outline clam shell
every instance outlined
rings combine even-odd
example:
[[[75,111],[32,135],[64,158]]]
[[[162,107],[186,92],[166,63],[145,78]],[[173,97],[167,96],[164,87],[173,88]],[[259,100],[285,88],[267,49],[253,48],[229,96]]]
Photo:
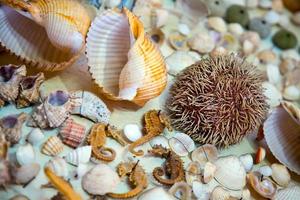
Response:
[[[5,135],[6,140],[10,142],[11,144],[15,144],[18,143],[21,138],[22,130],[22,126],[25,121],[27,117],[28,116],[24,113],[21,113],[17,115],[10,115],[0,119],[0,128],[1,132]]]
[[[300,140],[299,135],[300,127],[298,122],[295,117],[292,117],[287,110],[286,110],[281,106],[277,106],[273,111],[264,124],[264,132],[265,138],[269,148],[272,153],[277,159],[291,170],[300,175],[300,162],[299,158],[300,154],[300,148],[299,144]]]
[[[242,154],[239,158],[240,161],[243,165],[246,171],[247,172],[248,172],[252,169],[253,165],[253,158],[251,154],[244,154],[243,156]]]
[[[90,71],[95,82],[100,88],[100,92],[104,94],[107,98],[114,100],[129,100],[140,106],[144,105],[147,101],[159,95],[164,89],[166,85],[167,77],[165,64],[162,55],[158,49],[145,34],[143,26],[140,20],[133,14],[124,7],[122,13],[112,10],[105,11],[94,20],[89,31],[87,39],[87,52],[88,64],[90,67]]]
[[[271,165],[272,171],[272,177],[278,185],[285,187],[289,186],[288,185],[291,180],[291,176],[287,169],[284,165],[275,163]]]
[[[58,176],[62,177],[66,179],[68,176],[69,172],[68,170],[66,161],[63,158],[59,157],[55,157],[49,161],[46,165],[48,167]]]
[[[20,167],[16,169],[15,168],[13,172],[14,182],[17,184],[26,184],[35,178],[38,174],[40,170],[40,165],[37,163],[30,163],[32,164],[27,164]]]
[[[152,147],[156,145],[161,145],[165,148],[169,148],[169,144],[168,139],[164,136],[160,135],[158,136],[157,136],[150,140],[149,142],[151,146]]]
[[[234,190],[241,190],[246,184],[246,172],[242,164],[237,157],[233,156],[228,156],[226,157],[222,157],[217,160],[214,164],[215,164],[217,168],[216,172],[215,177],[219,184],[229,189]]]
[[[295,200],[299,198],[300,194],[300,187],[295,185],[295,186],[288,187],[284,189],[280,190],[276,193],[275,198],[277,200],[293,200],[291,199]]]
[[[166,191],[161,187],[154,187],[154,188],[147,190],[141,194],[138,198],[138,200],[151,200],[155,199],[166,200],[176,200],[176,198],[171,195],[171,194]]]
[[[191,199],[192,195],[192,190],[190,186],[185,182],[181,181],[182,182],[177,182],[170,188],[168,192],[174,196],[178,199]]]
[[[45,154],[51,156],[55,156],[62,152],[63,150],[63,144],[61,140],[56,136],[53,136],[49,137],[47,141],[43,144],[41,152]]]
[[[33,128],[29,134],[27,135],[27,139],[26,139],[29,143],[33,145],[37,145],[39,142],[43,140],[45,136],[44,135],[42,131],[40,130],[42,129],[37,128]]]
[[[70,118],[65,121],[60,129],[60,131],[59,133],[62,139],[62,142],[67,145],[73,148],[75,148],[81,144],[85,137],[85,127],[82,125],[75,122],[74,121],[74,120]]]
[[[71,104],[69,95],[66,91],[56,90],[58,91],[51,92],[44,102],[40,105],[34,110],[30,119],[28,123],[26,124],[35,127],[46,128],[50,128],[48,127],[54,128],[58,127],[63,124],[63,123],[69,116],[69,112]]]
[[[70,94],[71,98],[71,105],[72,103],[71,110],[71,114],[76,114],[80,115],[97,123],[103,123],[108,124],[111,113],[104,102],[98,97],[94,94],[90,92],[86,91],[77,91]]]
[[[126,137],[129,141],[134,142],[143,136],[141,130],[137,124],[126,124],[124,127],[123,132]]]
[[[14,65],[3,65],[5,66],[0,66],[0,98],[4,101],[15,101],[19,93],[19,84],[24,76],[27,74],[25,65],[18,66]]]
[[[202,178],[201,169],[201,167],[199,163],[195,161],[191,161],[193,162],[190,162],[186,169],[185,175],[185,179],[188,184],[192,186],[194,181],[196,181],[201,182]]]
[[[17,160],[20,165],[24,165],[32,163],[35,161],[35,152],[32,145],[29,143],[27,143],[27,144],[19,146],[16,152],[16,158]]]
[[[275,194],[276,194],[277,188],[276,186],[270,179],[266,178],[261,179],[261,174],[257,172],[250,172],[248,175],[248,181],[254,190],[258,193],[263,197],[270,199],[273,199]]]
[[[193,161],[198,161],[201,166],[201,168],[204,168],[205,164],[205,163],[209,161],[209,162],[214,163],[218,158],[218,152],[217,148],[213,145],[209,144],[206,144],[199,147],[192,152],[191,157]]]
[[[81,163],[85,163],[89,162],[89,161],[91,157],[91,153],[92,147],[90,146],[82,146],[84,147],[80,147],[68,153],[64,158],[68,163],[78,166]]]
[[[20,90],[19,95],[16,101],[17,108],[23,108],[39,102],[40,98],[40,93],[39,89],[42,83],[44,82],[45,78],[43,73],[38,73],[38,74],[34,76],[30,76],[24,77],[20,83]]]
[[[170,147],[177,155],[182,156],[187,156],[189,152],[192,152],[195,148],[195,144],[191,137],[183,133],[179,132],[173,136],[173,137],[169,139],[169,145]]]
[[[98,164],[85,174],[82,179],[82,186],[85,191],[90,194],[95,195],[105,195],[105,194],[113,191],[120,182],[120,179],[117,173],[111,169],[108,165],[104,164]]]
[[[79,2],[71,0],[54,0],[50,1],[46,0],[40,0],[38,1],[15,4],[11,1],[4,1],[6,6],[1,6],[0,11],[0,42],[5,48],[25,62],[42,70],[52,71],[61,70],[68,66],[69,66],[79,58],[80,54],[84,49],[85,39],[87,31],[90,25],[90,18],[86,10]]]

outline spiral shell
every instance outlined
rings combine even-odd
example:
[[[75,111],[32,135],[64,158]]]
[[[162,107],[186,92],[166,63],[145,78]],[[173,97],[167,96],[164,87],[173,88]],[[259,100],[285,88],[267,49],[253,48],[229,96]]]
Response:
[[[50,156],[55,156],[62,152],[63,150],[63,144],[61,140],[56,136],[51,136],[44,144],[42,148],[42,153],[43,153]]]
[[[94,20],[89,31],[87,39],[87,52],[88,64],[90,67],[90,72],[95,82],[100,88],[100,92],[104,94],[107,98],[114,100],[126,100],[131,101],[138,105],[142,106],[149,100],[159,95],[165,88],[167,80],[166,67],[162,55],[155,45],[151,41],[145,33],[144,28],[140,20],[133,14],[125,8],[120,12],[113,10],[108,10],[104,12]]]
[[[85,163],[89,162],[90,158],[91,158],[92,148],[91,146],[82,146],[84,147],[80,147],[68,153],[64,158],[68,163],[78,166],[81,163]]]

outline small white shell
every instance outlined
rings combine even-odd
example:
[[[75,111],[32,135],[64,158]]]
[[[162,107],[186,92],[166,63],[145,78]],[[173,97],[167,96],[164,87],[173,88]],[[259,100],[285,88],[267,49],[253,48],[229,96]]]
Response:
[[[258,169],[258,173],[259,171],[261,175],[262,173],[263,176],[267,176],[268,177],[272,175],[272,168],[269,166],[266,165],[261,167]]]
[[[192,194],[192,190],[190,186],[185,182],[181,181],[182,182],[177,182],[170,188],[168,192],[170,193],[178,199],[191,199]]]
[[[203,173],[203,182],[205,183],[209,183],[214,177],[216,172],[216,168],[217,169],[215,165],[209,162],[208,161],[205,165]]]
[[[175,76],[176,75],[182,70],[191,65],[195,63],[199,59],[194,56],[191,55],[191,52],[181,51],[175,51],[165,59],[168,71],[168,73]]]
[[[155,145],[161,145],[166,148],[170,148],[169,147],[168,139],[165,137],[161,135],[155,137],[151,140],[149,141],[151,142],[149,142],[152,147]]]
[[[123,130],[124,134],[129,141],[133,142],[137,140],[143,136],[142,133],[141,129],[140,128],[137,124],[127,124],[125,125]]]
[[[289,182],[291,181],[291,177],[289,172],[285,166],[281,164],[280,164],[275,163],[271,165],[272,171],[272,177],[278,185],[285,187],[288,186]]]
[[[297,61],[300,61],[300,55],[293,49],[289,49],[291,50],[286,50],[282,51],[282,53],[280,55],[281,59],[293,59]]]
[[[41,129],[37,128],[33,128],[29,134],[27,136],[27,141],[33,145],[37,145],[42,139],[43,141],[44,136],[43,131],[42,133]]]
[[[243,156],[242,154],[239,158],[240,161],[243,165],[246,171],[247,172],[248,172],[252,169],[253,165],[253,158],[251,154],[244,154]]]
[[[243,34],[244,30],[243,28],[240,24],[236,23],[230,23],[228,26],[228,31],[233,34],[238,36],[242,34]]]
[[[16,183],[17,184],[25,184],[29,182],[36,177],[40,170],[40,165],[37,163],[30,163],[32,164],[27,164],[20,167],[15,170],[13,176],[14,176],[14,180]]]
[[[268,0],[260,0],[259,3],[259,7],[261,8],[268,9],[272,8],[272,1]]]
[[[186,182],[190,185],[193,185],[193,182],[198,181],[196,182],[201,182],[202,178],[201,169],[201,167],[199,163],[195,161],[191,161],[193,162],[190,162],[186,169],[185,178]]]
[[[217,186],[212,192],[210,198],[210,200],[226,200],[230,199],[230,194],[228,190],[226,190],[219,186]]]
[[[203,167],[204,169],[205,163],[209,161],[209,162],[213,163],[217,160],[218,156],[218,152],[217,148],[213,145],[209,144],[204,144],[206,145],[203,145],[194,150],[191,155],[192,160],[195,161],[199,162],[199,163],[202,169]]]
[[[174,152],[180,156],[187,156],[189,152],[193,151],[195,148],[195,144],[191,137],[186,134],[179,132],[173,136],[173,137],[169,139],[169,143],[170,147]]]
[[[20,165],[24,165],[29,164],[34,162],[35,158],[35,153],[32,145],[28,143],[27,144],[19,146],[16,152],[16,158],[17,160]]]
[[[176,198],[171,195],[171,194],[166,191],[161,187],[154,187],[154,188],[147,190],[141,194],[138,198],[138,200],[151,200],[155,199],[164,200],[176,200]]]
[[[198,199],[205,200],[209,200],[210,198],[210,193],[208,187],[209,186],[198,181],[194,181],[192,184],[192,189],[194,194]]]
[[[59,157],[55,157],[49,161],[46,165],[48,167],[54,172],[55,172],[56,175],[62,177],[66,179],[68,176],[69,172],[68,170],[66,161],[63,158]]]
[[[272,107],[275,107],[279,105],[282,99],[282,97],[281,93],[274,85],[269,82],[264,82],[263,85],[262,83],[264,90],[265,88],[264,93],[267,98],[267,100],[268,104]]]
[[[247,40],[245,40],[242,44],[243,53],[246,55],[248,55],[254,52],[255,50],[255,46],[251,41]]]
[[[276,84],[280,83],[281,79],[280,70],[279,72],[279,67],[275,65],[271,64],[267,64],[266,66],[267,72],[267,76],[270,83],[275,84]]]
[[[276,11],[270,10],[272,11],[268,11],[264,17],[264,18],[266,21],[267,22],[270,24],[275,24],[279,23],[280,17],[280,16]]]
[[[245,4],[246,2],[246,7],[251,8],[256,8],[258,6],[259,0],[246,0]]]
[[[213,50],[215,46],[215,42],[209,34],[204,32],[202,32],[195,34],[189,41],[188,39],[188,43],[191,48],[192,49],[198,51],[200,53],[208,53]]]
[[[190,31],[190,27],[189,29],[188,25],[181,23],[182,24],[178,24],[178,31],[182,34],[186,36],[189,35]]]
[[[74,177],[77,179],[79,179],[84,176],[89,169],[88,165],[87,164],[79,163],[79,164],[74,172]]]
[[[225,22],[223,18],[219,17],[209,17],[208,20],[208,27],[218,32],[223,33],[227,32],[227,27]]]
[[[68,153],[64,158],[68,163],[78,166],[80,162],[81,163],[85,163],[89,162],[89,161],[91,157],[91,153],[92,147],[90,146],[82,146],[84,147],[79,147],[76,149]]]
[[[286,87],[283,92],[283,95],[284,99],[290,100],[293,101],[298,101],[296,100],[300,99],[300,92],[299,88],[293,85],[289,85],[291,86]]]

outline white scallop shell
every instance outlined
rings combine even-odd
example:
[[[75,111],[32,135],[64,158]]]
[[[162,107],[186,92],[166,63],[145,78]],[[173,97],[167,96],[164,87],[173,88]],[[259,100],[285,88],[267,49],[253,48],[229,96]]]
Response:
[[[25,184],[29,182],[37,176],[40,170],[40,165],[37,163],[31,163],[22,166],[14,170],[13,176],[16,183],[17,184]]]
[[[195,148],[195,144],[191,137],[186,134],[179,132],[177,132],[173,137],[169,139],[169,145],[170,147],[174,152],[180,156],[187,156],[189,152],[192,152]]]
[[[192,160],[195,161],[199,162],[199,163],[202,169],[203,167],[204,169],[205,163],[209,161],[209,162],[213,163],[217,160],[218,156],[218,152],[217,148],[213,145],[209,144],[204,144],[206,145],[203,145],[194,150],[191,155]]]
[[[68,176],[69,172],[68,170],[66,161],[63,158],[59,157],[55,157],[49,161],[46,165],[48,167],[58,176],[62,177],[66,179]]]
[[[42,131],[40,130],[42,129],[37,128],[33,128],[27,136],[27,141],[33,145],[37,145],[39,142],[43,140],[45,136],[44,135]]]
[[[210,198],[210,194],[209,189],[207,184],[203,184],[202,182],[198,181],[194,181],[192,185],[192,189],[194,194],[198,199],[205,200],[209,200]]]
[[[82,186],[84,190],[90,194],[95,195],[105,195],[106,193],[114,191],[114,190],[119,183],[120,179],[117,173],[111,169],[108,165],[104,164],[98,164],[85,174],[82,179]]]
[[[261,166],[257,171],[264,176],[267,176],[268,177],[272,175],[272,168],[270,166],[264,165],[266,166]]]
[[[195,161],[191,161],[193,162],[190,162],[185,171],[186,171],[185,174],[185,178],[186,182],[190,185],[194,185],[193,184],[194,181],[201,182],[202,178],[201,167],[199,163]]]
[[[97,123],[101,122],[102,123],[108,124],[111,112],[109,110],[104,102],[98,97],[92,93],[87,91],[75,91],[77,92],[73,92],[70,94],[71,98],[71,114],[77,114],[87,118]]]
[[[35,152],[33,146],[31,144],[27,143],[27,144],[19,146],[16,152],[16,158],[17,160],[20,165],[24,165],[32,163],[35,161]]]
[[[252,169],[253,165],[253,158],[251,154],[243,154],[245,155],[241,155],[239,158],[239,159],[243,165],[246,171],[247,172],[248,172]]]
[[[215,176],[215,178],[220,185],[232,190],[241,190],[246,184],[246,172],[243,166],[243,165],[236,156],[229,156],[225,157],[222,157],[217,160],[214,164],[216,165],[217,169]]]
[[[161,135],[154,137],[153,139],[149,141],[150,145],[153,147],[155,145],[161,145],[165,148],[169,148],[169,146],[168,139],[165,137]]]
[[[53,136],[49,137],[47,141],[43,144],[41,152],[45,154],[51,156],[55,156],[62,152],[63,150],[63,146],[64,148],[62,141],[56,136]]]
[[[300,195],[300,186],[294,185],[295,186],[288,187],[284,189],[278,191],[275,196],[275,200],[295,200],[299,199]]]
[[[154,188],[147,190],[141,194],[138,198],[138,200],[151,200],[155,199],[164,200],[176,200],[176,198],[171,195],[171,194],[166,191],[161,187],[154,187]]]
[[[68,163],[78,166],[81,163],[85,163],[89,162],[89,161],[91,157],[91,153],[92,147],[90,146],[82,146],[84,147],[79,147],[76,149],[68,153],[64,158]]]
[[[290,115],[282,106],[277,106],[273,111],[268,118],[264,124],[264,133],[265,139],[269,148],[272,153],[277,159],[291,170],[300,175],[300,162],[299,158],[300,154],[300,145],[299,147],[300,140],[299,135],[300,129],[299,122],[297,122],[295,118]]]
[[[291,180],[291,176],[289,172],[285,166],[281,164],[279,164],[275,163],[271,165],[272,171],[272,177],[275,182],[279,185],[283,187],[287,187],[289,183]]]
[[[126,124],[124,127],[123,132],[126,137],[129,141],[133,142],[137,140],[143,136],[142,133],[141,129],[140,128],[137,124]]]

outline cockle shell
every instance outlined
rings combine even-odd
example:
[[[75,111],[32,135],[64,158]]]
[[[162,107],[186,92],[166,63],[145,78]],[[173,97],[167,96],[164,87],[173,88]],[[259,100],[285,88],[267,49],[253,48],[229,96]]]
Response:
[[[129,141],[134,142],[143,136],[142,132],[138,125],[136,124],[126,124],[124,127],[123,132],[126,137]]]
[[[70,93],[71,101],[71,114],[76,114],[80,115],[97,123],[101,122],[102,123],[108,124],[111,113],[104,102],[98,97],[94,94],[90,92],[86,91],[78,91]]]
[[[278,200],[295,200],[299,198],[300,194],[300,186],[294,185],[295,186],[288,187],[278,191],[275,196],[275,199]]]
[[[24,113],[20,113],[19,115],[10,115],[0,119],[0,128],[1,132],[5,135],[7,141],[8,141],[12,144],[16,144],[20,140],[22,132],[22,126],[25,121],[27,117],[28,116]]]
[[[215,176],[215,178],[220,185],[232,190],[239,190],[243,188],[246,184],[246,172],[243,166],[243,165],[236,156],[228,156],[226,157],[222,157],[217,160],[214,164],[215,164],[217,168]]]
[[[26,74],[26,69],[25,65],[18,66],[14,65],[3,65],[5,66],[0,66],[0,98],[4,101],[15,101],[19,93],[19,84],[22,79]]]
[[[200,165],[197,161],[193,161],[191,162],[190,162],[185,171],[185,179],[188,184],[192,186],[194,181],[196,181],[201,182],[202,180],[201,166]]]
[[[178,199],[187,199],[187,200],[192,198],[192,190],[191,188],[186,182],[182,181],[181,182],[177,182],[169,189],[169,193],[176,197]]]
[[[253,51],[256,51],[259,46],[261,42],[261,40],[259,34],[255,32],[251,31],[247,31],[245,32],[241,35],[239,39],[242,45],[245,41],[249,41],[252,45],[253,43],[254,48]]]
[[[203,182],[205,183],[209,183],[214,177],[217,169],[215,165],[209,162],[207,162],[204,167],[203,174]]]
[[[141,194],[138,198],[138,200],[151,200],[155,199],[164,200],[176,200],[176,198],[174,197],[169,193],[162,188],[164,187],[154,187],[154,188],[147,190]]]
[[[81,163],[85,163],[89,162],[89,161],[91,157],[91,153],[92,147],[90,146],[82,146],[84,147],[79,147],[76,149],[68,153],[64,158],[68,163],[78,166]]]
[[[75,122],[73,119],[70,118],[65,121],[60,129],[59,133],[62,139],[62,142],[67,145],[73,148],[75,148],[81,144],[85,137],[85,126]]]
[[[66,162],[63,158],[59,157],[55,156],[57,157],[52,158],[54,159],[49,160],[49,162],[45,165],[48,167],[58,176],[62,177],[66,179],[68,176],[69,172],[67,167],[67,163]]]
[[[289,183],[291,180],[291,176],[287,169],[284,165],[275,163],[271,165],[272,171],[272,177],[278,185],[285,187],[287,187]]]
[[[205,164],[205,163],[209,161],[209,162],[214,163],[218,158],[218,152],[217,148],[213,145],[209,144],[206,144],[199,147],[192,152],[191,157],[193,161],[198,161],[201,166],[201,168],[204,168]]]
[[[20,165],[24,165],[32,163],[35,161],[35,152],[32,145],[29,143],[27,143],[27,144],[19,146],[16,152],[16,158],[17,160]]]
[[[133,14],[125,8],[120,12],[113,10],[108,10],[97,16],[90,27],[87,39],[87,53],[88,63],[93,78],[103,94],[108,98],[114,100],[126,100],[131,101],[138,105],[143,106],[149,100],[161,94],[166,85],[167,79],[167,74],[165,64],[162,56],[159,50],[151,41],[145,33],[141,21]]]
[[[37,163],[30,163],[32,164],[27,164],[22,166],[18,168],[14,168],[12,169],[12,173],[13,179],[16,184],[26,184],[35,178],[38,174],[40,170],[40,165]]]
[[[262,178],[261,180],[261,174],[258,172],[250,172],[248,175],[248,181],[254,190],[262,196],[269,199],[273,199],[273,198],[276,193],[277,188],[275,184],[268,178]]]
[[[26,139],[29,143],[33,145],[37,145],[39,142],[43,140],[45,136],[44,135],[42,131],[40,130],[42,129],[37,128],[33,128],[27,136],[27,139]]]
[[[50,1],[46,0],[33,1],[17,0],[3,0],[4,5],[0,9],[0,43],[7,49],[22,60],[42,70],[46,70],[50,71],[61,70],[70,65],[77,60],[84,49],[85,39],[91,20],[84,6],[75,0],[54,0]]]
[[[82,179],[82,186],[85,191],[90,194],[95,195],[104,195],[109,192],[112,192],[120,182],[120,179],[117,173],[111,169],[108,165],[104,164],[98,164],[85,174]]]
[[[300,140],[299,135],[300,128],[299,123],[300,112],[298,107],[292,104],[287,102],[283,102],[280,106],[276,107],[267,119],[264,125],[264,134],[266,142],[269,148],[272,153],[277,159],[291,170],[300,175],[300,162],[299,158],[300,154],[300,148],[299,144]]]
[[[43,129],[46,128],[50,128],[48,127],[54,128],[59,127],[69,116],[69,112],[71,104],[70,101],[69,93],[65,92],[66,91],[56,90],[58,91],[51,92],[44,102],[36,108],[27,124],[28,125],[35,127],[39,127]]]
[[[253,158],[251,154],[244,154],[243,156],[242,154],[239,158],[240,161],[243,165],[246,171],[247,172],[248,172],[252,169],[253,165]]]
[[[179,132],[177,132],[173,137],[169,139],[169,145],[170,147],[177,155],[182,156],[187,156],[189,152],[192,152],[195,148],[195,143],[191,138],[191,137],[186,134]]]
[[[62,152],[63,150],[63,144],[61,140],[56,136],[53,136],[49,137],[47,141],[43,144],[41,152],[45,154],[51,156],[55,156]]]
[[[33,76],[28,76],[23,78],[20,83],[20,92],[18,97],[16,101],[17,108],[23,108],[28,106],[32,104],[38,103],[40,99],[40,94],[39,89],[42,83],[44,82],[45,78],[43,73],[38,73],[37,75]]]

